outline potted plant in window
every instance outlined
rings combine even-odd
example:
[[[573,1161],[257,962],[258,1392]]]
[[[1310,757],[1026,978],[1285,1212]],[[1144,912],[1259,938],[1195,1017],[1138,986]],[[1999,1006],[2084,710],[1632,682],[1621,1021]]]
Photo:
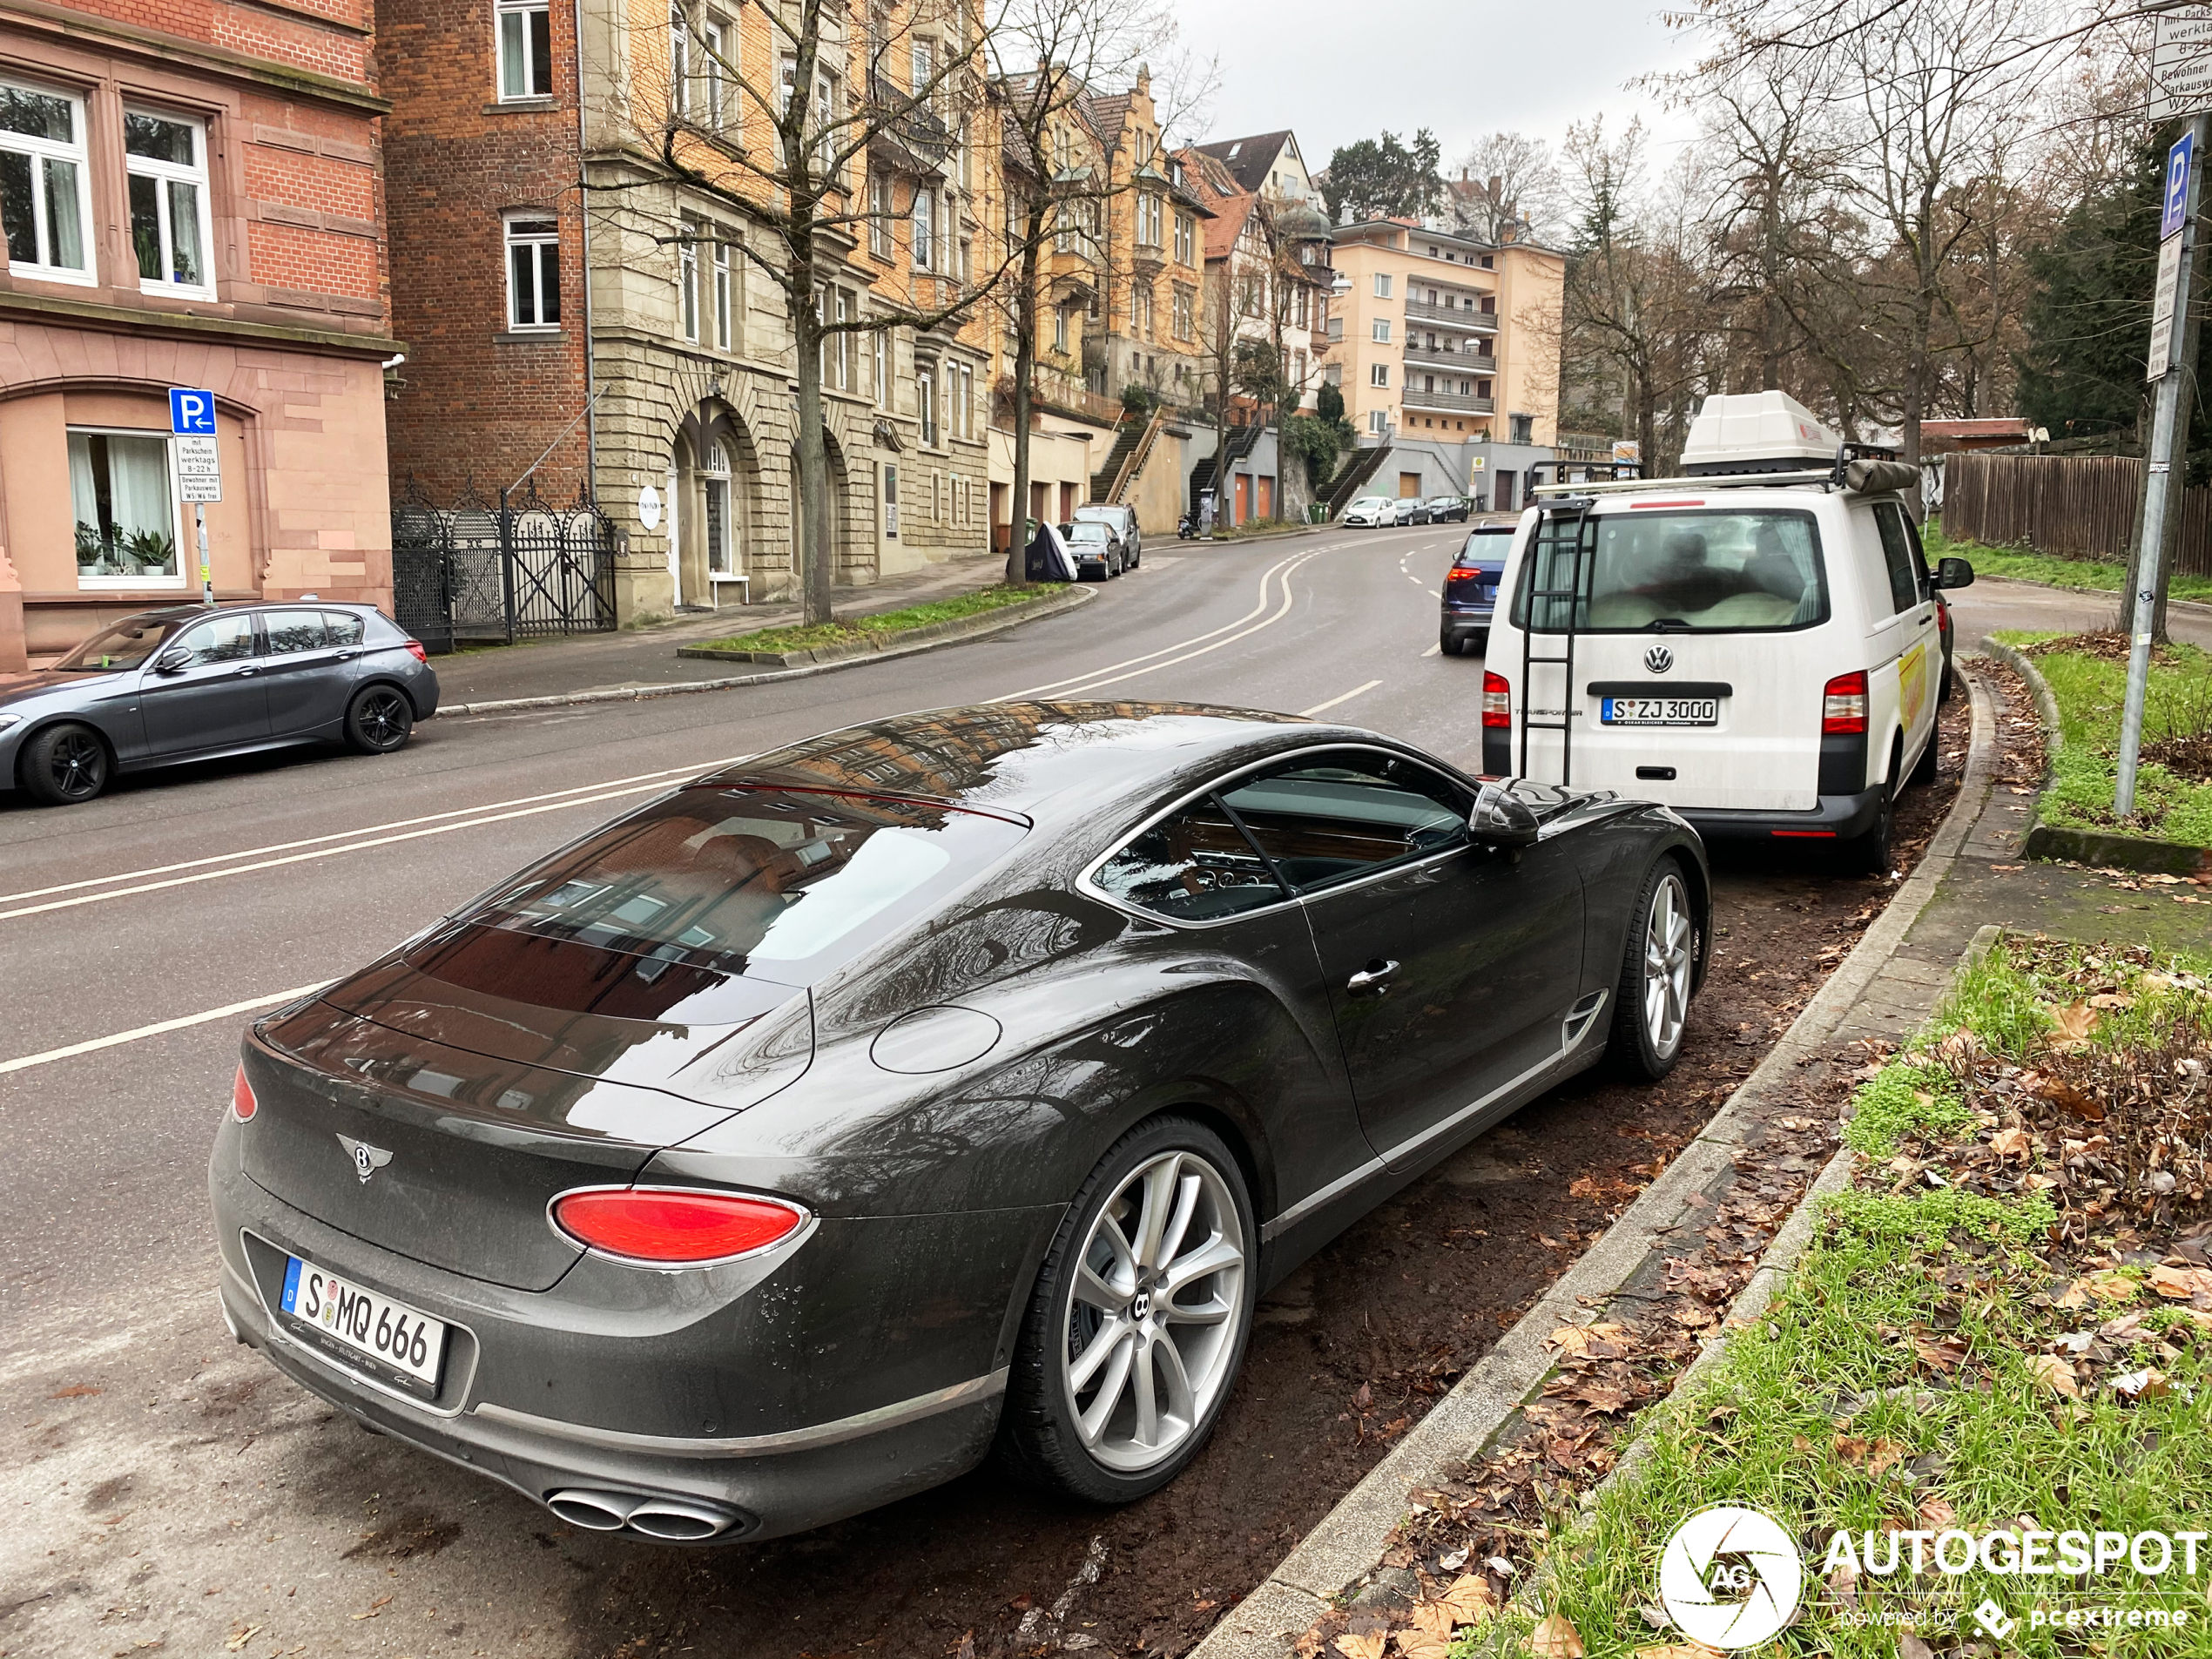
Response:
[[[171,575],[174,551],[174,540],[167,532],[154,529],[142,529],[130,533],[124,540],[130,574],[164,576]]]
[[[78,520],[75,526],[77,557],[80,576],[100,577],[114,575],[118,570],[112,544],[95,524]]]

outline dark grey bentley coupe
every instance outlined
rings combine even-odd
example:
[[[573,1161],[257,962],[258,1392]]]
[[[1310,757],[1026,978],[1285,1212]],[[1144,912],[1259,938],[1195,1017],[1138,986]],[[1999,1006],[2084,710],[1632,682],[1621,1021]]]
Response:
[[[372,965],[253,1028],[211,1164],[226,1320],[290,1377],[378,1429],[508,1483],[576,1525],[676,1542],[765,1537],[818,1525],[953,1478],[996,1450],[1021,1476],[1095,1501],[1125,1501],[1158,1487],[1197,1453],[1231,1392],[1259,1292],[1374,1205],[1544,1089],[1603,1058],[1643,1078],[1672,1066],[1704,961],[1709,879],[1698,837],[1662,806],[1466,774],[1385,737],[1278,716],[1178,705],[1010,703],[912,715],[810,739],[683,786],[573,843]]]

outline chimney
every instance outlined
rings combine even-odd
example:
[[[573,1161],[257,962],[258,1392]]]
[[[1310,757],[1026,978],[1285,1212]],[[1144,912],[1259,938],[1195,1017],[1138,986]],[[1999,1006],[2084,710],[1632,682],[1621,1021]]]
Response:
[[[1501,193],[1503,180],[1500,175],[1490,175],[1487,180],[1487,193],[1493,201],[1496,201]]]

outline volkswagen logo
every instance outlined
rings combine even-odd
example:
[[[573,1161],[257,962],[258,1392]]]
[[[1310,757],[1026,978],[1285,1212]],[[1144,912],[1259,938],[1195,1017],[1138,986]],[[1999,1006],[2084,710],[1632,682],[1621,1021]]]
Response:
[[[1674,656],[1670,649],[1663,644],[1655,644],[1647,651],[1642,659],[1645,669],[1653,673],[1663,673],[1669,671],[1674,664]]]
[[[1693,1514],[1676,1529],[1664,1548],[1660,1568],[1660,1600],[1677,1627],[1693,1641],[1719,1649],[1742,1649],[1763,1644],[1781,1630],[1797,1609],[1803,1588],[1803,1562],[1792,1539],[1776,1521],[1757,1509],[1718,1504]]]
[[[336,1137],[349,1156],[361,1182],[365,1185],[375,1172],[392,1160],[393,1153],[340,1133]]]

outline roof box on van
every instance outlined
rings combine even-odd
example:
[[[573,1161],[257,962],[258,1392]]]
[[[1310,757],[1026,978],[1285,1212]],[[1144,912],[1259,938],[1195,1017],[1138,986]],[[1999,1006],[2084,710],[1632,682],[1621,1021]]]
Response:
[[[1781,391],[1770,389],[1761,393],[1709,395],[1694,420],[1682,458],[1681,471],[1686,476],[1770,472],[1794,472],[1833,466],[1840,441],[1799,403]]]

